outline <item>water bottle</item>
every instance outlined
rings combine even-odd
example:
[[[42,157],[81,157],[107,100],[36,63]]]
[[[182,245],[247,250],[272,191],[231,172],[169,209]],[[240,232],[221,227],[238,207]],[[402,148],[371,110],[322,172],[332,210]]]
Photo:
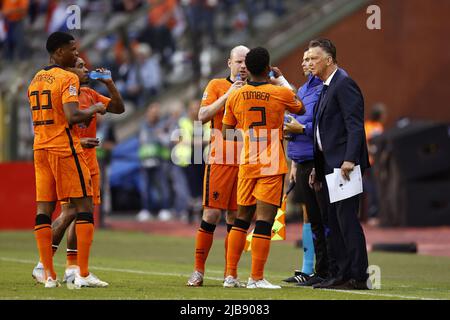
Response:
[[[269,73],[269,78],[274,78],[275,76],[275,74],[273,70],[272,69]]]
[[[102,72],[97,70],[94,70],[89,72],[89,78],[93,80],[104,79],[111,79],[111,71],[107,70],[106,70]]]
[[[235,78],[235,81],[241,81],[242,79],[240,73],[238,73]]]

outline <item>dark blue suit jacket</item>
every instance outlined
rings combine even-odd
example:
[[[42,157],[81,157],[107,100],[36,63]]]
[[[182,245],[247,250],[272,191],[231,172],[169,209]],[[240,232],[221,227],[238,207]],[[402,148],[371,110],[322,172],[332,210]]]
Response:
[[[326,174],[332,173],[334,168],[340,168],[344,161],[350,161],[361,166],[362,171],[370,166],[368,156],[364,126],[364,100],[360,89],[356,83],[342,70],[338,69],[332,79],[326,92],[317,103],[314,109],[313,125],[314,131],[314,149],[316,173],[322,178]],[[320,135],[323,151],[323,157],[318,156],[319,150],[317,144],[317,139],[316,134],[317,124],[319,125]]]

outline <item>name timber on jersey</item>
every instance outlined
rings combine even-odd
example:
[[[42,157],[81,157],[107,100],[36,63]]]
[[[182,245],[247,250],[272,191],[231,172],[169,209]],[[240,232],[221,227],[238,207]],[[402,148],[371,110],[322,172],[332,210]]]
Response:
[[[209,151],[208,164],[221,164],[237,166],[238,164],[238,143],[231,141],[225,141],[223,138],[221,133],[222,129],[222,120],[224,115],[225,109],[223,106],[214,116],[211,120],[211,136],[209,146]],[[233,83],[229,76],[228,78],[214,79],[209,82],[204,92],[200,107],[209,106],[222,96],[229,90]]]
[[[63,69],[56,65],[52,65],[44,68],[37,73],[31,82],[28,88],[28,97],[32,114],[33,125],[34,129],[34,150],[44,149],[62,156],[68,156],[74,152],[79,153],[83,151],[78,137],[74,134],[66,118],[63,107],[65,103],[78,102],[79,79],[76,75]]]
[[[94,90],[88,87],[81,87],[79,93],[79,110],[87,109],[91,106],[99,102],[103,103],[107,109],[109,102],[110,104],[111,99],[100,94]],[[96,137],[97,119],[97,114],[95,114],[87,127],[84,123],[81,123],[74,125],[73,129],[76,134],[79,138],[85,138],[89,137],[94,138]],[[92,176],[99,173],[99,168],[97,159],[96,154],[96,148],[84,148],[83,151],[90,171]]]
[[[277,175],[284,174],[288,172],[283,146],[283,126],[285,110],[297,114],[302,112],[303,105],[294,92],[287,88],[273,85],[266,82],[262,83],[249,82],[239,90],[233,92],[227,100],[225,108],[225,114],[223,120],[224,124],[237,128],[243,131],[244,143],[244,149],[241,155],[239,177],[248,178],[255,178],[270,175]]]

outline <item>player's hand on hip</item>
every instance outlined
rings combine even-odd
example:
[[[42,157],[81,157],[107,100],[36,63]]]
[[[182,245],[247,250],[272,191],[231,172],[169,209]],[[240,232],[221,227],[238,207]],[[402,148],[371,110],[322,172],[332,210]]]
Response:
[[[355,163],[348,161],[344,161],[342,165],[341,166],[341,172],[342,176],[344,179],[349,181],[350,179],[350,174],[353,170],[355,166]]]

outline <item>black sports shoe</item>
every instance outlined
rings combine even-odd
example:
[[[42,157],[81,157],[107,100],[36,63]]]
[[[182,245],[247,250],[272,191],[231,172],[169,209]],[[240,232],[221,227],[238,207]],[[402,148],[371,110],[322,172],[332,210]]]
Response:
[[[309,280],[310,276],[298,270],[295,270],[294,276],[288,278],[281,281],[283,281],[289,283],[294,283],[298,284],[303,283]]]
[[[312,274],[307,281],[295,284],[298,286],[312,286],[316,284],[320,283],[326,279],[315,274]]]

